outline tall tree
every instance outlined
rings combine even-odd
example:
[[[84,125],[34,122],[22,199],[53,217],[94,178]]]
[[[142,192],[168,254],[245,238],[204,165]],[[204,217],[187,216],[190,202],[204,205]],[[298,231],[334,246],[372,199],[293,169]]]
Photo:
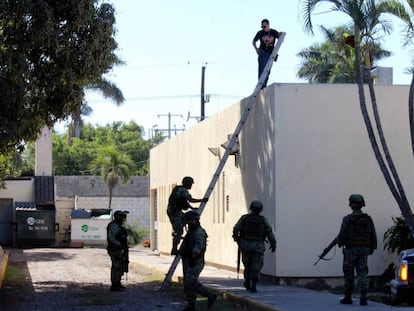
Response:
[[[390,1],[362,0],[303,0],[302,7],[305,29],[313,34],[313,27],[311,19],[311,14],[315,9],[318,4],[325,2],[332,4],[332,11],[342,12],[349,16],[352,21],[354,30],[353,35],[353,43],[355,50],[355,69],[361,113],[367,130],[372,149],[379,165],[380,169],[391,192],[394,197],[411,232],[414,236],[414,218],[403,187],[387,147],[380,120],[376,103],[374,88],[371,81],[369,81],[369,89],[373,106],[376,129],[379,136],[382,150],[385,154],[385,159],[381,152],[379,144],[374,132],[372,121],[367,109],[363,82],[361,61],[365,60],[365,69],[370,69],[370,57],[372,54],[372,43],[375,42],[375,35],[380,31],[387,33],[391,31],[391,26],[390,22],[382,18],[385,13],[394,13],[390,8]]]
[[[117,106],[121,105],[125,99],[121,90],[115,84],[104,78],[100,77],[99,79],[90,84],[87,88],[100,91],[104,98],[108,98],[115,102]],[[69,138],[69,143],[71,143],[73,137],[80,138],[80,134],[83,123],[82,116],[87,116],[92,112],[92,108],[89,106],[85,100],[83,100],[81,105],[73,112],[71,117],[72,121],[70,125]],[[115,64],[122,64],[121,60],[117,60]]]
[[[0,104],[2,111],[0,118],[0,153],[22,145],[23,141],[35,140],[41,129],[46,125],[50,127],[58,120],[66,118],[76,111],[82,102],[85,87],[98,80],[106,73],[110,71],[117,58],[114,52],[117,46],[114,36],[115,13],[112,5],[100,0],[28,0],[22,1],[2,0],[0,4]]]
[[[355,53],[351,43],[348,39],[353,31],[350,27],[342,26],[336,27],[332,30],[321,25],[320,29],[325,38],[324,42],[313,45],[300,51],[297,55],[302,58],[302,62],[297,74],[299,78],[308,80],[311,83],[354,83],[356,82],[354,61],[355,63]],[[373,62],[380,59],[392,55],[389,51],[383,50],[376,42],[372,54]],[[368,82],[368,75],[366,70],[363,76],[364,82]]]
[[[406,35],[403,45],[407,46],[412,44],[414,39],[414,0],[406,0],[405,2],[406,6],[398,1],[390,1],[390,10],[402,20],[406,25],[405,33]],[[410,87],[408,102],[409,121],[410,125],[410,131],[412,151],[414,156],[414,60],[412,60],[410,68],[408,70],[412,76]]]
[[[109,202],[108,209],[111,209],[112,197],[114,187],[118,184],[120,180],[124,183],[127,182],[134,168],[134,164],[131,159],[126,153],[122,153],[113,146],[109,146],[100,150],[97,156],[91,163],[90,167],[92,172],[95,172],[100,174],[104,180],[108,188],[109,194]]]

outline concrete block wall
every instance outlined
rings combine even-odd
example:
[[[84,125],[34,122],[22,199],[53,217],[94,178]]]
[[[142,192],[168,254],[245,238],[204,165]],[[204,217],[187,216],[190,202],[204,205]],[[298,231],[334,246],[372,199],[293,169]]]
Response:
[[[150,229],[150,208],[149,197],[112,197],[111,209],[114,211],[119,210],[125,210],[129,212],[127,219],[127,222],[131,225],[137,224],[139,229],[145,229],[147,233],[146,239],[149,237]],[[103,209],[108,208],[109,201],[109,197],[91,197],[75,196],[75,208],[78,209],[92,210],[93,209]]]
[[[71,219],[70,217],[71,213],[74,208],[74,202],[73,198],[67,198],[57,197],[55,199],[56,215],[55,217],[56,221],[59,225],[59,230],[56,234],[56,246],[60,246],[64,245],[68,243],[70,239],[70,229]]]

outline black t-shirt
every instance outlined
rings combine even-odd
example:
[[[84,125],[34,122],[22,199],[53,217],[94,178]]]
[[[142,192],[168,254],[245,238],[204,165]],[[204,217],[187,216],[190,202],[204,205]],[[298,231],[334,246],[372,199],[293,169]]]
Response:
[[[275,43],[276,39],[279,38],[279,32],[273,29],[268,30],[270,31],[259,30],[254,38],[254,42],[255,42],[260,39],[260,44],[259,48],[264,51],[270,54],[273,50]]]

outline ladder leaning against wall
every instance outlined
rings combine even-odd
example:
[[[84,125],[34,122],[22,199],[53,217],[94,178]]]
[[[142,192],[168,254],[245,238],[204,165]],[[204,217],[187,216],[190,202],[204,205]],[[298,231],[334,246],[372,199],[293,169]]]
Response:
[[[248,117],[252,107],[264,83],[269,75],[274,62],[276,61],[280,47],[284,40],[286,33],[280,31],[280,35],[268,61],[251,96],[249,97],[241,117],[227,145],[223,156],[219,163],[205,194],[203,198],[209,198],[230,154],[235,144],[238,140],[238,137]],[[175,257],[170,267],[160,288],[160,290],[164,290],[168,288],[172,278],[172,276],[178,265],[181,257],[178,253]],[[207,202],[202,202],[197,210],[201,216]]]

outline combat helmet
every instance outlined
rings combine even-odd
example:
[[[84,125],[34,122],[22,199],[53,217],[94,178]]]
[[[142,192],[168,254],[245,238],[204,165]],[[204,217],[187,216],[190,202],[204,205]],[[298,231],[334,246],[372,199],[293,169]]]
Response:
[[[261,201],[257,200],[253,200],[250,205],[250,209],[251,211],[259,213],[262,212],[263,208],[263,205]]]
[[[194,184],[194,179],[192,178],[193,177],[187,176],[183,178],[182,181],[182,185],[185,186],[192,186],[190,185]]]
[[[352,207],[359,208],[363,208],[361,207],[365,206],[365,202],[364,197],[360,194],[351,194],[349,198],[349,205]]]
[[[128,211],[124,211],[118,210],[114,212],[114,219],[118,221],[123,221],[121,220],[126,219],[126,217],[129,212]]]
[[[194,211],[190,211],[185,213],[185,219],[187,223],[190,220],[195,219],[199,220],[200,218],[200,214]]]

